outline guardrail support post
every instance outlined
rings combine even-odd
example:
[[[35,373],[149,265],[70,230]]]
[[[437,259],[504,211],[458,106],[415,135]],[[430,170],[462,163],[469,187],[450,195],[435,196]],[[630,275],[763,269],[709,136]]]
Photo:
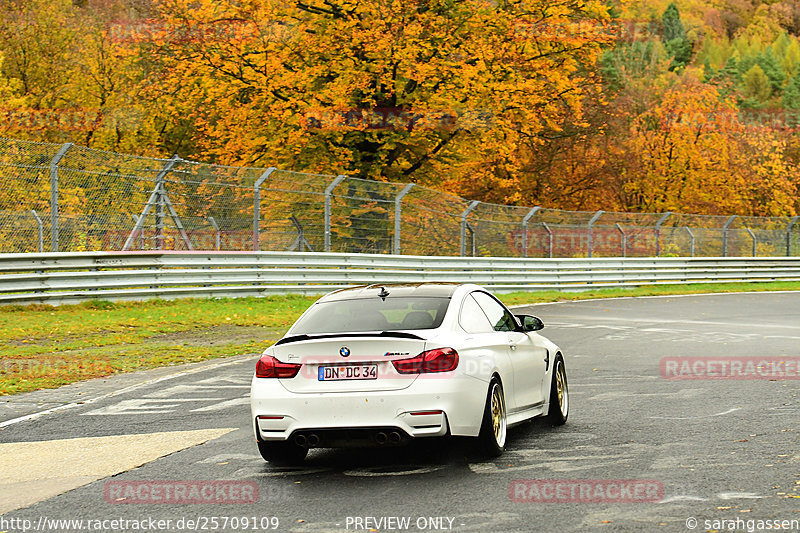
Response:
[[[790,220],[786,230],[786,255],[787,257],[791,256],[791,231],[799,219],[800,221],[800,216],[793,216]]]
[[[737,217],[737,215],[732,215],[723,226],[723,237],[722,256],[727,258],[728,240],[728,230],[730,226],[735,220]]]
[[[601,210],[595,213],[588,223],[587,240],[587,253],[589,258],[591,258],[593,254],[593,226],[596,221],[601,217],[604,212],[605,211]]]
[[[551,258],[553,257],[553,242],[554,240],[553,233],[549,226],[546,222],[542,222],[541,224],[548,234],[549,245],[548,246],[548,257]]]
[[[667,212],[656,222],[656,257],[659,257],[661,252],[661,228],[663,224],[667,219],[668,217],[672,215],[672,212]]]
[[[460,256],[464,257],[466,254],[466,233],[468,225],[467,220],[468,215],[482,202],[479,201],[473,201],[461,215],[461,224],[460,247]],[[474,246],[474,232],[473,234],[473,248]]]
[[[526,215],[523,219],[522,224],[522,256],[526,258],[528,257],[528,226],[529,222],[534,215],[541,209],[540,206],[534,206]]]
[[[331,252],[331,199],[332,193],[336,186],[347,177],[343,175],[338,175],[326,189],[324,195],[324,252]]]
[[[215,231],[215,248],[218,252],[221,247],[221,242],[220,229],[218,225],[213,216],[209,216],[208,219],[209,222],[212,226]]]
[[[38,232],[38,252],[42,253],[44,245],[44,237],[43,224],[41,219],[35,210],[30,210],[31,215],[33,216],[37,224]]]
[[[684,226],[684,230],[689,234],[691,240],[690,243],[690,256],[694,258],[695,252],[695,237],[693,233],[689,227],[688,226]]]
[[[270,167],[258,178],[254,185],[254,198],[253,221],[253,251],[260,251],[260,196],[261,186],[265,180],[269,178],[272,173],[277,170],[275,167]]]
[[[622,256],[624,259],[627,255],[627,239],[625,231],[619,223],[615,223],[615,226],[620,233],[621,234],[621,238]]]
[[[401,253],[401,203],[404,196],[408,194],[413,187],[415,183],[408,183],[395,198],[394,230],[393,254],[398,255]]]
[[[748,227],[745,228],[749,234],[752,240],[752,256],[755,257],[757,256],[757,238],[753,231]]]
[[[55,252],[59,252],[59,204],[58,173],[58,165],[68,151],[74,145],[71,143],[65,143],[59,150],[50,162],[50,188],[51,196],[50,200],[51,220],[51,251]]]

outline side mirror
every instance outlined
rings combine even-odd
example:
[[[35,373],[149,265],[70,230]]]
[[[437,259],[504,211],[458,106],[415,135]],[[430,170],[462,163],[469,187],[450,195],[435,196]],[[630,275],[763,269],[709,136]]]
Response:
[[[537,317],[529,315],[517,315],[522,327],[523,332],[527,332],[538,331],[544,328],[544,324],[541,319]]]

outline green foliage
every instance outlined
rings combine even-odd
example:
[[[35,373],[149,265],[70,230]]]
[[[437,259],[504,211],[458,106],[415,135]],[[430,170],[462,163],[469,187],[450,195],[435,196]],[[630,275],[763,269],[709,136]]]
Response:
[[[782,103],[785,108],[792,110],[800,110],[800,73],[790,79],[782,98]]]
[[[781,67],[787,78],[793,78],[798,72],[798,67],[800,67],[800,43],[798,43],[798,39],[793,37],[783,52],[781,58]]]
[[[672,58],[672,62],[670,66],[670,70],[674,70],[683,68],[691,62],[692,47],[691,43],[686,39],[673,39],[664,43],[668,53]]]
[[[759,103],[766,102],[770,97],[772,93],[772,86],[768,77],[758,64],[754,64],[744,75],[742,80],[744,91],[744,96]]]
[[[686,34],[677,5],[674,2],[669,4],[662,16],[662,20],[663,38],[664,42],[669,42],[678,39],[682,40],[686,39]]]
[[[681,20],[679,12],[675,3],[671,3],[666,9],[662,17],[662,26],[664,46],[668,54],[672,59],[669,70],[679,70],[685,67],[691,61],[692,51],[692,44],[687,38],[685,29]]]

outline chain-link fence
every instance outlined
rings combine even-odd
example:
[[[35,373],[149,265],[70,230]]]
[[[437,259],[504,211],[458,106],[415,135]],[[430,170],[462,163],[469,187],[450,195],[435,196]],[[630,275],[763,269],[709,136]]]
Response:
[[[778,218],[701,216],[676,213],[643,213],[583,212],[499,205],[467,200],[417,185],[379,182],[342,176],[319,175],[274,169],[210,165],[179,159],[155,159],[95,150],[79,146],[35,143],[0,138],[0,252],[135,250],[292,250],[429,255],[540,257],[749,256],[796,256],[800,246],[798,217]]]

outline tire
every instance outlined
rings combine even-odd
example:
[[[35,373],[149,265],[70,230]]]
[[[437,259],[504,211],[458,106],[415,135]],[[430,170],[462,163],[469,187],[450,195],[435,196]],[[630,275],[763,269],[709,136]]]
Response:
[[[263,459],[268,462],[277,465],[286,466],[302,464],[308,452],[308,449],[287,441],[283,442],[263,442],[259,441],[258,444],[259,451]]]
[[[567,420],[569,412],[569,400],[568,383],[563,359],[560,356],[556,359],[553,371],[551,384],[549,408],[547,418],[550,423],[555,426],[559,426],[565,424]]]
[[[506,409],[502,386],[498,378],[494,377],[490,382],[480,431],[478,438],[478,445],[484,456],[491,457],[496,457],[501,455],[505,450],[507,432]]]

